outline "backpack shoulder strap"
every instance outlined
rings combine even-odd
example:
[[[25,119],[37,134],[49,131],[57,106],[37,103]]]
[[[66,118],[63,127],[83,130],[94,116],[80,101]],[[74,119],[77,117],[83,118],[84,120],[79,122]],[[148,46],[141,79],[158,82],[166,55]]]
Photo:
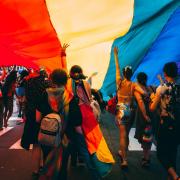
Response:
[[[85,91],[87,98],[88,96],[89,101],[91,101],[92,97],[91,99],[91,94],[90,90],[91,92],[90,85],[89,87],[86,81],[82,81],[84,82],[81,84],[83,84],[83,88]]]

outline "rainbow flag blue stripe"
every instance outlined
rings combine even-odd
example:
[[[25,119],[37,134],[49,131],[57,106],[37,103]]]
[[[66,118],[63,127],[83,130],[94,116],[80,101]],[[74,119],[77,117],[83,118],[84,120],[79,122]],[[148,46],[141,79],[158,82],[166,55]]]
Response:
[[[180,39],[180,1],[177,0],[173,1],[169,0],[155,1],[146,0],[148,1],[139,0],[135,0],[134,9],[134,14],[133,21],[131,27],[127,33],[122,37],[116,38],[112,46],[110,61],[108,69],[101,89],[104,95],[109,95],[115,92],[116,88],[115,83],[115,64],[114,60],[113,47],[116,46],[119,48],[119,57],[121,69],[127,65],[131,65],[135,72],[132,80],[136,80],[136,74],[141,71],[147,72],[149,79],[148,83],[157,85],[158,81],[156,77],[158,73],[162,73],[163,64],[169,61],[174,61],[179,62],[180,60],[180,44],[178,43]]]

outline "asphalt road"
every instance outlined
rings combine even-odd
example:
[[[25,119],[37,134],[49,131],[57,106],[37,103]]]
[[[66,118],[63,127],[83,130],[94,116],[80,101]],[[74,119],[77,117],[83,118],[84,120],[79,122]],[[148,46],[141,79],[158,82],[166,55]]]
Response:
[[[110,149],[113,154],[116,161],[111,172],[108,177],[105,178],[105,180],[166,180],[166,175],[163,169],[158,161],[156,157],[156,152],[154,146],[151,158],[151,165],[149,169],[145,169],[141,167],[142,151],[137,141],[134,140],[133,135],[133,129],[131,132],[131,142],[128,154],[128,158],[129,166],[128,170],[125,171],[120,169],[120,161],[117,155],[117,153],[119,146],[119,132],[114,122],[114,117],[107,113],[102,114],[101,123],[101,127]],[[16,125],[17,118],[15,112],[14,116],[9,123],[10,125],[7,130],[0,131],[0,180],[30,180],[32,179],[31,175],[33,166],[32,158],[32,151],[26,151],[20,148],[19,144],[23,129],[23,124],[19,125]],[[75,168],[69,167],[68,172],[69,176],[69,180],[85,180],[83,179],[90,180],[86,167],[82,166],[79,166]],[[180,156],[178,156],[178,171],[180,174]]]

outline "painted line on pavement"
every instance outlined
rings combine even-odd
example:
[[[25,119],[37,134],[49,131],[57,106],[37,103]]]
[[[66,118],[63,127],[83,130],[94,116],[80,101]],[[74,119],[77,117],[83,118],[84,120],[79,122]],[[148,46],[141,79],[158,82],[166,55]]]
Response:
[[[14,143],[9,149],[23,149],[20,144],[21,140],[20,138],[19,140]],[[32,149],[33,145],[30,145],[30,149]]]
[[[129,151],[142,151],[141,145],[138,141],[138,140],[134,138],[135,132],[135,128],[132,128],[129,135],[130,144],[129,145]],[[151,151],[156,151],[156,148],[154,144],[153,144],[151,148]]]
[[[13,129],[13,127],[8,127],[6,128],[2,128],[4,129],[0,131],[0,136],[1,136],[9,131]]]

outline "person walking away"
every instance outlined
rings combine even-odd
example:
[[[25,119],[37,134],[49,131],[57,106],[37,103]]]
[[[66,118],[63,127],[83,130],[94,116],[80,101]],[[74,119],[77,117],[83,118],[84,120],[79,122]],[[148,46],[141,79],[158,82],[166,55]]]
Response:
[[[6,74],[6,71],[4,67],[1,69],[4,71],[1,72],[0,79],[0,131],[3,130],[3,113],[4,109],[3,94],[2,89],[3,85],[2,82],[5,78]]]
[[[4,123],[4,127],[7,127],[8,125],[8,121],[11,116],[12,116],[13,110],[13,106],[14,94],[16,94],[15,90],[16,88],[17,72],[13,70],[13,71],[10,72],[7,76],[4,84],[2,88],[3,95],[4,107],[4,112],[3,117]]]
[[[176,164],[177,152],[178,146],[180,142],[180,118],[179,120],[180,114],[180,84],[177,83],[176,79],[178,74],[178,70],[177,65],[175,62],[169,62],[164,65],[163,69],[164,75],[166,82],[162,85],[161,85],[157,88],[155,96],[152,100],[152,102],[150,105],[150,110],[153,111],[160,105],[160,119],[159,130],[157,140],[157,156],[159,160],[168,173],[168,179],[171,180],[171,179],[176,180],[180,180],[180,178],[177,173],[176,170]]]
[[[18,84],[16,89],[16,93],[18,97],[18,98],[17,101],[18,99],[19,108],[18,117],[20,117],[24,119],[25,117],[25,84],[26,80],[25,82],[25,77],[28,76],[29,72],[27,70],[23,70],[19,72],[20,76],[18,77],[18,81],[17,85]]]
[[[41,148],[38,141],[38,136],[40,125],[40,123],[36,122],[36,110],[42,111],[44,116],[52,111],[50,107],[49,107],[47,95],[46,90],[46,88],[50,87],[50,82],[45,80],[43,76],[42,76],[37,72],[31,72],[25,79],[25,97],[26,95],[25,114],[26,120],[25,122],[23,134],[21,140],[21,145],[24,149],[29,150],[31,143],[33,146],[32,153],[33,169],[32,176],[33,178],[37,178],[39,176],[39,172],[43,164]]]
[[[140,94],[140,93],[136,91],[134,94],[136,98],[138,105],[136,112],[136,125],[135,138],[137,138],[143,149],[142,167],[149,167],[150,163],[150,152],[152,144],[153,138],[152,122],[153,116],[151,112],[149,110],[149,106],[151,99],[150,100],[151,93],[155,92],[154,91],[154,88],[151,86],[147,86],[147,80],[148,78],[146,74],[147,73],[141,72],[139,74],[138,72],[137,79],[138,83],[141,88],[148,93],[148,96],[144,96]]]
[[[123,70],[123,77],[121,77],[121,71],[119,63],[118,54],[118,48],[114,46],[114,54],[116,70],[116,86],[117,96],[116,117],[116,121],[119,128],[120,138],[120,149],[118,153],[121,159],[121,166],[122,168],[126,168],[128,167],[127,154],[129,142],[129,133],[134,120],[134,114],[135,110],[134,105],[134,92],[136,91],[143,95],[147,94],[146,93],[143,89],[136,84],[131,81],[131,78],[133,74],[132,69],[130,66],[126,66]]]
[[[71,122],[69,120],[69,113],[73,112],[72,111],[72,108],[76,108],[74,107],[70,107],[70,102],[72,98],[72,94],[71,97],[66,90],[65,86],[67,82],[68,77],[65,71],[61,69],[56,69],[51,73],[50,78],[52,82],[52,86],[46,89],[48,96],[48,102],[52,110],[52,113],[57,115],[58,114],[61,118],[61,128],[59,136],[60,141],[58,146],[51,146],[40,141],[43,152],[45,165],[44,163],[44,165],[42,175],[39,179],[47,178],[55,180],[57,179],[66,180],[67,178],[67,172],[68,158],[70,153],[69,150],[69,143],[67,140],[65,133],[67,133],[67,128],[69,128]],[[44,132],[40,128],[40,133]],[[39,135],[39,140],[41,139]],[[76,117],[75,115],[74,118]],[[42,120],[43,122],[43,117]]]
[[[70,74],[72,86],[72,90],[75,98],[76,97],[77,98],[79,107],[82,115],[82,124],[80,127],[76,128],[77,136],[76,140],[79,145],[78,149],[80,154],[90,171],[92,175],[93,179],[101,179],[101,178],[106,176],[110,173],[114,160],[110,151],[108,147],[101,131],[97,120],[94,115],[93,110],[91,106],[92,97],[91,93],[91,89],[89,83],[83,80],[87,77],[85,76],[84,75],[81,66],[75,65],[71,67]]]

